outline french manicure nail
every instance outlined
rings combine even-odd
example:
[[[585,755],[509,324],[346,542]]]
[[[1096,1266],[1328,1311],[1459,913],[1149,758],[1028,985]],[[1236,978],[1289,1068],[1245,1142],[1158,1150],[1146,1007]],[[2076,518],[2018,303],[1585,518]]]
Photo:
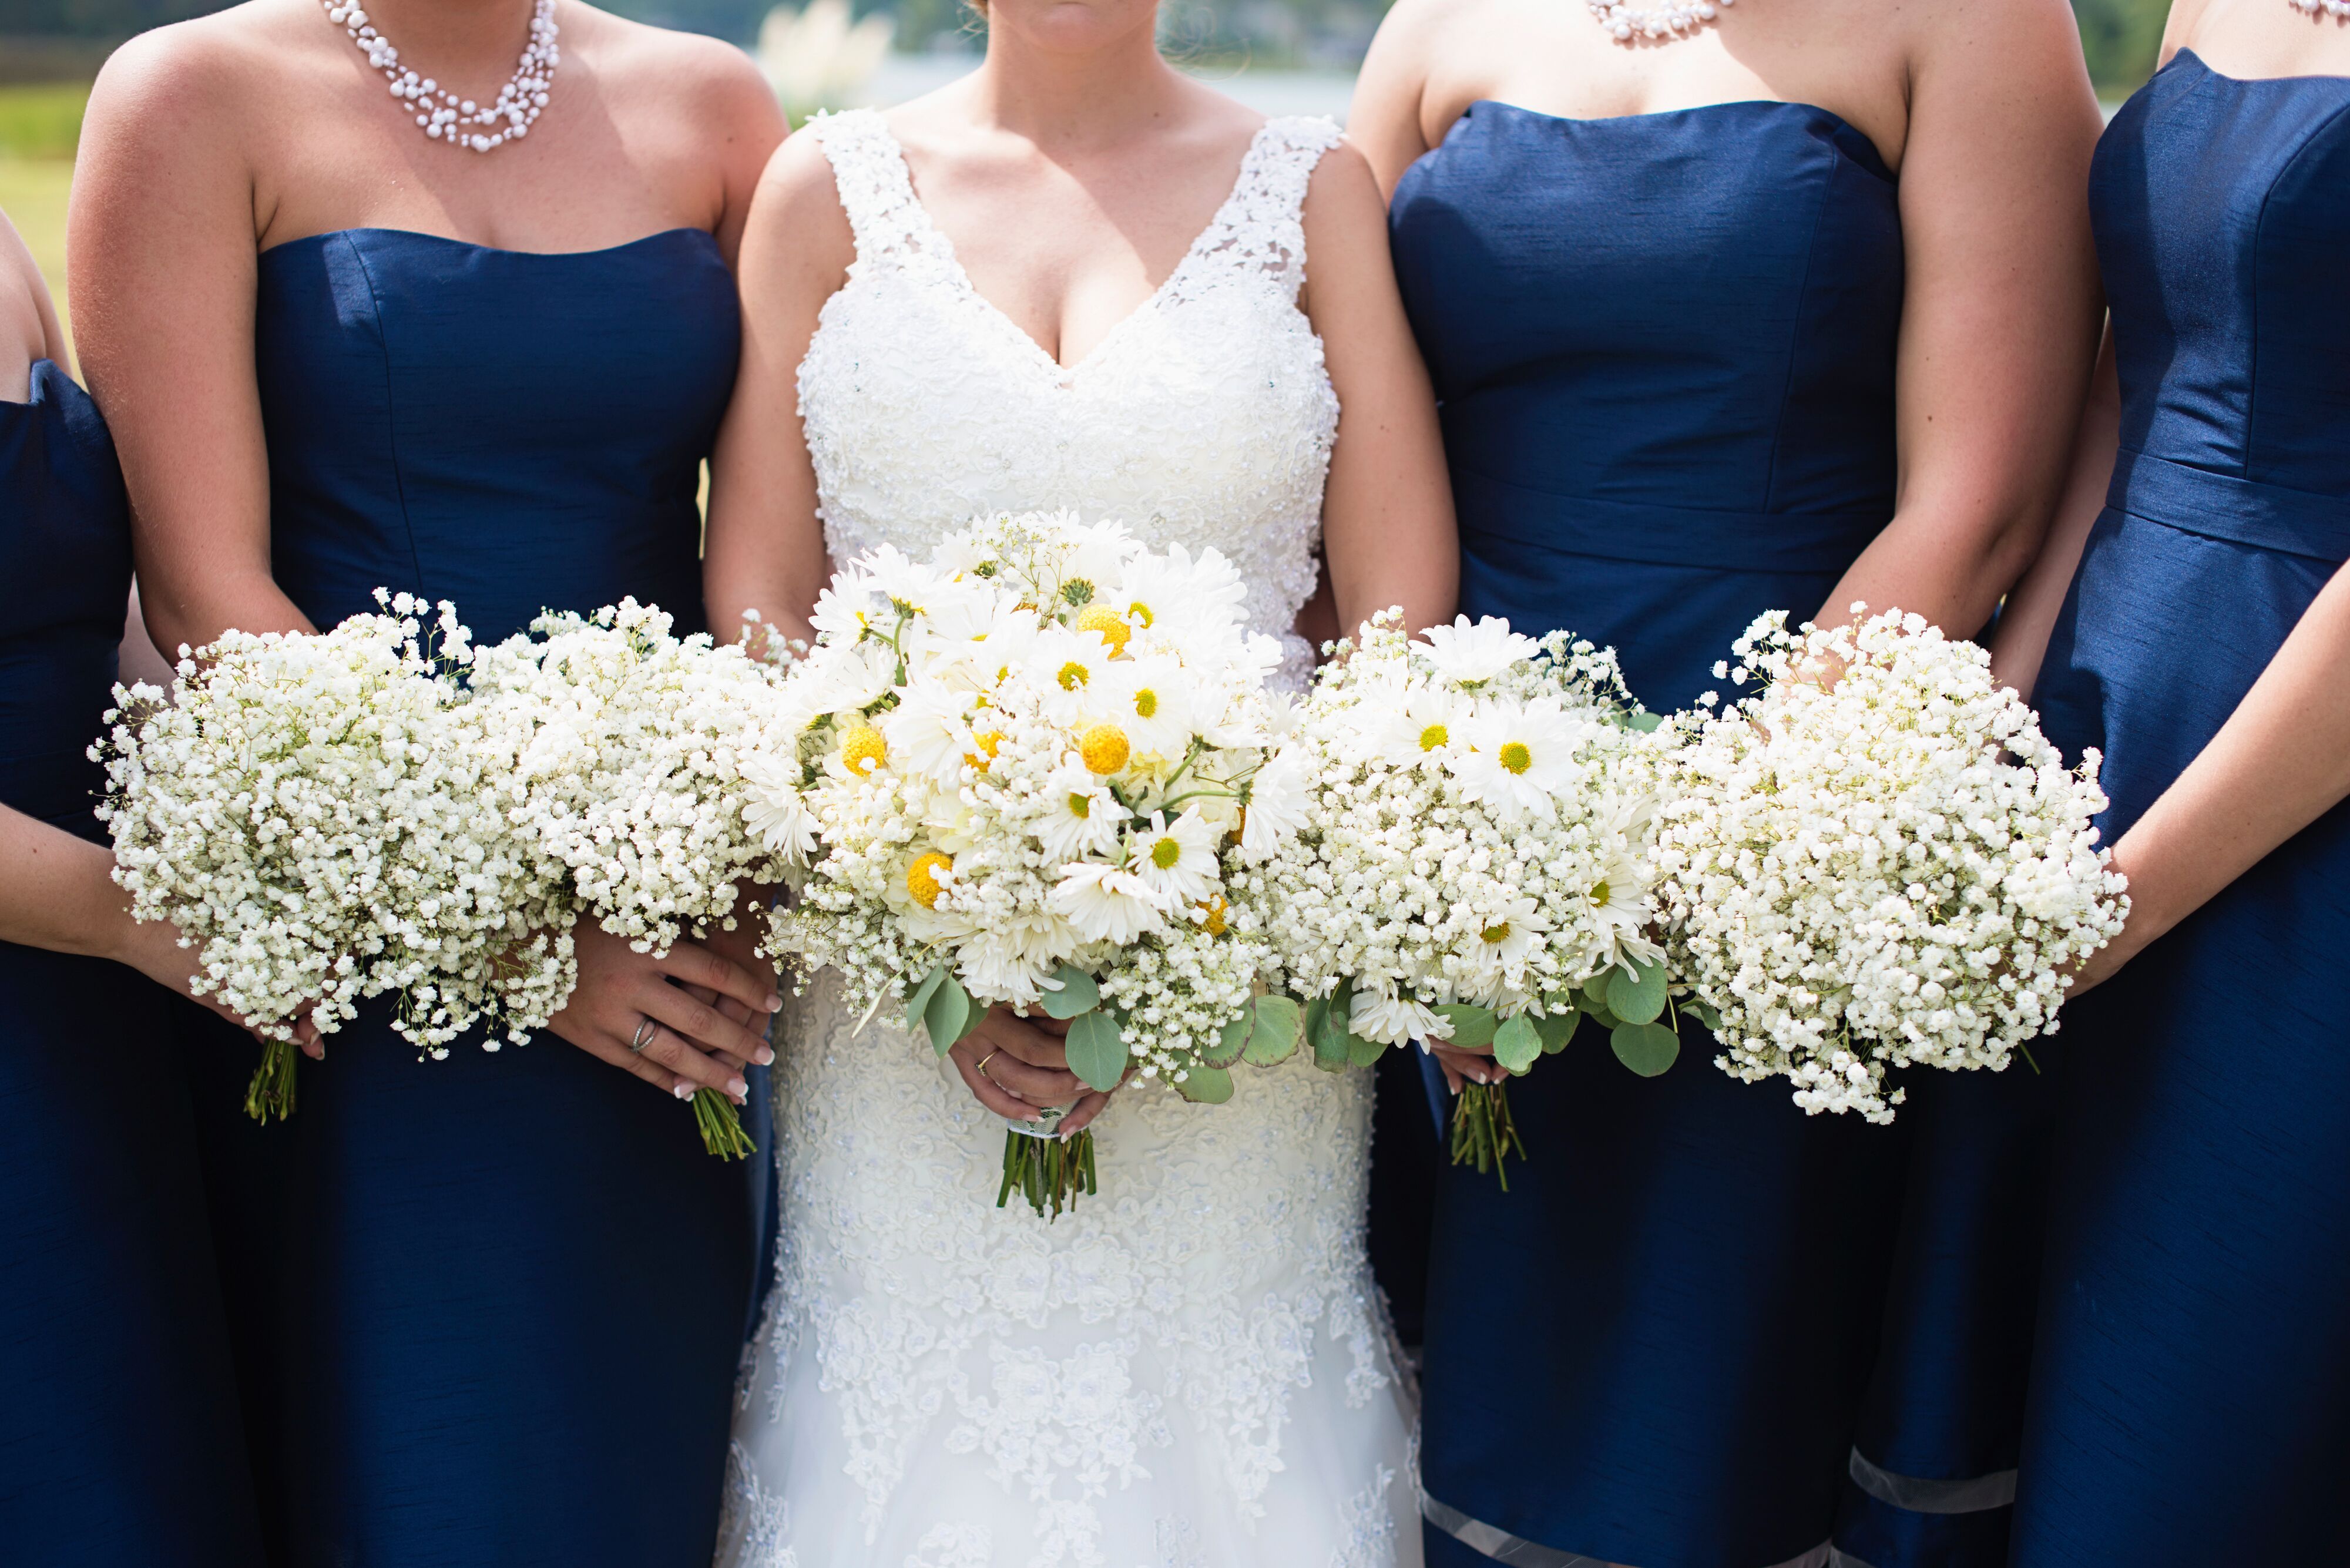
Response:
[[[783,1004],[780,996],[771,995],[766,1001],[765,1009],[770,1014],[780,1012]]]
[[[747,1095],[747,1083],[739,1076],[729,1080],[727,1086],[728,1092],[738,1098]]]
[[[681,1083],[674,1086],[673,1093],[676,1097],[681,1100],[691,1100],[694,1092],[692,1085]]]
[[[775,1058],[774,1049],[766,1047],[762,1047],[754,1058],[758,1064],[764,1065],[772,1064]]]

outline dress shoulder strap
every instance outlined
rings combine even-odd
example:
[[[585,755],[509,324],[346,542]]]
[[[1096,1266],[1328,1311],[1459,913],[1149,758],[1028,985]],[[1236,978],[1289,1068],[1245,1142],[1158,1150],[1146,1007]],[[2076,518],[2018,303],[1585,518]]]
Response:
[[[859,263],[901,262],[910,252],[918,251],[930,226],[912,189],[910,174],[899,144],[879,110],[866,109],[816,115],[804,131],[816,138],[832,168],[838,199],[851,224]]]
[[[1234,188],[1198,245],[1203,273],[1252,273],[1269,278],[1293,300],[1305,279],[1305,243],[1301,215],[1310,180],[1324,155],[1343,139],[1339,128],[1327,118],[1292,116],[1273,118],[1258,130],[1243,160]]]

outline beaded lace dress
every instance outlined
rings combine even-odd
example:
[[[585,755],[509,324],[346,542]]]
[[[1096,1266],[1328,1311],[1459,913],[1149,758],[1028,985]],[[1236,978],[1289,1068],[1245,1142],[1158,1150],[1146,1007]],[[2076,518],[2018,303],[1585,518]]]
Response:
[[[781,1014],[775,1075],[782,1240],[768,1318],[748,1351],[731,1457],[720,1568],[1408,1568],[1419,1563],[1411,1401],[1393,1358],[1366,1259],[1368,1075],[1325,1075],[1305,1061],[1243,1075],[1229,1104],[1194,1106],[1157,1085],[1122,1091],[1096,1124],[1101,1190],[1050,1224],[1018,1203],[996,1208],[1003,1127],[928,1048],[878,1015],[860,1029],[831,976],[820,976]],[[1296,305],[1305,263],[1300,212],[1310,173],[1338,134],[1326,120],[1274,119],[1256,134],[1229,199],[1162,286],[1084,359],[1066,369],[977,293],[917,201],[901,151],[879,115],[859,110],[816,122],[858,247],[846,286],[827,301],[798,379],[828,551],[837,563],[885,542],[919,555],[974,514],[1061,507],[1122,520],[1148,540],[1220,549],[1241,567],[1251,628],[1286,639],[1285,680],[1303,685],[1311,651],[1288,630],[1313,586],[1322,493],[1338,411],[1317,338]]]

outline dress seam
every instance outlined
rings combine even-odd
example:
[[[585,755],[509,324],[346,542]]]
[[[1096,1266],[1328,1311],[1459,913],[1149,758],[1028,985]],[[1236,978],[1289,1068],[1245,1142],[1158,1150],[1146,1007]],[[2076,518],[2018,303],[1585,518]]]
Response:
[[[1841,158],[1831,150],[1826,181],[1821,188],[1807,244],[1804,274],[1798,287],[1787,340],[1785,369],[1771,441],[1769,469],[1761,510],[1766,514],[1773,512],[1787,416],[1802,344],[1811,278],[1815,265],[1821,233],[1835,181],[1842,172]]]
[[[377,282],[361,248],[347,234],[337,236],[348,249],[369,288],[383,368],[385,397],[385,439],[390,460],[390,466],[414,575],[412,591],[421,596],[427,593],[413,520],[409,509],[400,458],[388,318]]]

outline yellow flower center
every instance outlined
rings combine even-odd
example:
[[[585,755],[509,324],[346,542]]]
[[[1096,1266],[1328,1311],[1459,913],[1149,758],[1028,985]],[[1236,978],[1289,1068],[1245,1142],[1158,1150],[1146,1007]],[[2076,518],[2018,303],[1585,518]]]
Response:
[[[1127,618],[1107,605],[1088,605],[1078,616],[1076,624],[1077,630],[1094,632],[1101,637],[1113,656],[1124,652],[1131,638],[1133,628]]]
[[[1134,708],[1138,716],[1146,719],[1153,717],[1160,701],[1154,691],[1148,689],[1140,689],[1134,694]]]
[[[1146,603],[1137,600],[1128,605],[1128,616],[1137,618],[1144,628],[1149,628],[1154,624],[1155,617]]]
[[[884,738],[877,728],[864,724],[853,724],[844,732],[840,744],[840,757],[849,772],[863,776],[869,775],[887,760],[887,749]]]
[[[1210,898],[1195,907],[1204,911],[1203,929],[1211,936],[1224,935],[1228,928],[1227,915],[1228,908],[1226,901],[1221,895],[1211,895]]]
[[[1071,814],[1080,819],[1089,819],[1091,797],[1084,793],[1072,792],[1068,796],[1068,807]]]
[[[1162,836],[1152,844],[1149,854],[1152,864],[1162,870],[1173,868],[1181,860],[1181,844],[1170,836]]]
[[[1107,775],[1116,773],[1125,766],[1131,753],[1130,742],[1123,731],[1113,724],[1095,724],[1085,731],[1079,740],[1080,756],[1087,769],[1097,775]]]
[[[1608,883],[1603,880],[1593,887],[1590,892],[1590,899],[1595,905],[1604,907],[1608,904],[1612,896],[1612,891]]]
[[[1449,742],[1449,728],[1441,722],[1428,724],[1419,734],[1419,747],[1424,752],[1430,752]]]
[[[1087,684],[1089,680],[1089,670],[1082,661],[1072,660],[1066,663],[1057,673],[1056,680],[1065,691],[1074,691]]]
[[[1506,940],[1511,933],[1511,926],[1507,921],[1482,929],[1481,935],[1486,942],[1497,945]]]
[[[1523,742],[1512,741],[1504,743],[1499,750],[1498,760],[1505,769],[1514,774],[1523,774],[1530,767],[1533,760],[1530,748]]]
[[[1000,732],[990,731],[978,733],[973,736],[978,748],[977,753],[966,753],[966,759],[977,771],[986,772],[990,763],[997,754],[1003,737]]]
[[[925,909],[933,909],[944,888],[939,873],[951,870],[953,862],[947,855],[933,851],[921,855],[910,865],[906,878],[909,894]]]

